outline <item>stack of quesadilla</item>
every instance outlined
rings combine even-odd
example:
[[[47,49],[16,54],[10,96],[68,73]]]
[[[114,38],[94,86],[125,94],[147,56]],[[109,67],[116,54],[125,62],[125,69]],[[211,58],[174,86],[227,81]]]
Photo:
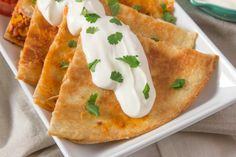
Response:
[[[24,26],[27,32],[26,40],[17,38],[10,38],[11,31],[9,30],[18,13],[14,13],[5,35],[7,39],[12,41],[19,45],[23,45],[19,62],[18,74],[17,78],[24,81],[29,84],[36,87],[35,92],[33,97],[36,104],[52,113],[52,117],[48,133],[51,135],[67,139],[77,143],[86,144],[98,143],[132,138],[152,130],[168,122],[178,116],[190,106],[205,86],[210,78],[216,67],[218,60],[218,56],[201,53],[193,49],[197,37],[197,33],[189,31],[162,20],[163,12],[172,12],[173,1],[165,2],[171,6],[164,5],[158,1],[148,1],[151,3],[135,0],[121,0],[122,4],[116,2],[115,4],[118,9],[115,19],[128,26],[132,32],[136,35],[144,50],[157,96],[153,104],[152,110],[145,116],[138,118],[131,117],[124,113],[116,96],[113,91],[100,88],[94,84],[83,47],[82,40],[80,35],[72,35],[68,27],[68,7],[65,8],[62,21],[58,27],[51,24],[47,21],[37,5],[33,8],[33,15],[29,14],[30,26],[26,25]],[[100,0],[107,16],[113,15],[111,3],[112,0]],[[87,108],[92,93],[96,93],[96,106],[92,111]],[[18,1],[17,8],[24,8],[24,0]],[[143,9],[137,9],[138,6]],[[97,111],[94,116],[95,109]]]

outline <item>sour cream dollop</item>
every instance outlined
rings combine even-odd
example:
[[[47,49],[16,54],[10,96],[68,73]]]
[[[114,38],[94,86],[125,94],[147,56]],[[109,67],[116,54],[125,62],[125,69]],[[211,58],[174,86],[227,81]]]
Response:
[[[58,26],[62,20],[64,8],[67,4],[68,8],[67,21],[69,31],[72,35],[76,35],[80,34],[81,37],[82,47],[86,57],[87,63],[95,65],[93,70],[91,70],[92,80],[95,85],[101,88],[109,90],[113,90],[120,105],[124,113],[133,118],[140,118],[148,114],[151,110],[155,100],[156,94],[145,53],[142,46],[137,37],[130,29],[128,25],[126,25],[114,17],[106,16],[104,8],[99,0],[81,0],[83,1],[75,0],[65,0],[62,2],[58,2],[54,0],[37,0],[38,7],[42,14],[49,23],[55,26]],[[95,19],[89,20],[85,14],[95,16]],[[136,62],[136,66],[132,66],[132,62]]]

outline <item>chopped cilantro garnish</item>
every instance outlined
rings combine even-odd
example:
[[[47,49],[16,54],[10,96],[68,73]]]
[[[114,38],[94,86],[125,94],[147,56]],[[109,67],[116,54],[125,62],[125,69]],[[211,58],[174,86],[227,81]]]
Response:
[[[131,68],[135,68],[139,66],[140,64],[139,60],[136,58],[139,56],[135,56],[127,55],[128,56],[124,56],[120,58],[118,58],[116,59],[124,62],[128,64]]]
[[[99,28],[97,27],[88,27],[86,31],[86,33],[90,34],[94,34],[99,31]]]
[[[100,114],[99,108],[96,104],[96,100],[98,96],[98,94],[96,93],[94,94],[92,94],[87,102],[86,109],[88,112],[98,117]]]
[[[83,9],[81,13],[81,15],[85,16],[86,15],[88,14],[88,11],[84,6]]]
[[[84,0],[75,0],[75,2],[82,2]]]
[[[171,87],[174,89],[178,89],[183,88],[183,87],[185,84],[185,79],[177,79],[172,83]]]
[[[167,12],[167,7],[166,3],[162,3],[161,6],[163,12]]]
[[[110,79],[117,82],[122,83],[123,81],[123,77],[121,73],[116,71],[113,71],[111,74]]]
[[[140,11],[142,8],[142,6],[138,5],[134,5],[132,8],[138,11]]]
[[[169,12],[168,12],[166,3],[162,3],[161,6],[161,7],[163,11],[162,19],[165,21],[172,23],[175,23],[176,21],[176,17],[175,17]]]
[[[160,41],[159,38],[155,37],[150,38],[156,42]]]
[[[63,69],[67,69],[69,67],[69,63],[64,61],[61,61],[60,63],[60,67]]]
[[[111,19],[110,22],[116,24],[116,25],[120,25],[121,27],[122,23],[121,24],[120,20],[118,20],[118,19],[114,17],[114,18]]]
[[[108,40],[111,45],[115,45],[119,43],[122,39],[123,38],[123,34],[121,32],[117,32],[113,34],[112,33],[109,37],[108,35]]]
[[[77,46],[77,42],[74,40],[70,40],[68,43],[68,47],[72,48],[76,48]]]
[[[148,99],[149,97],[150,87],[148,83],[146,83],[145,88],[144,86],[143,92],[145,99]]]
[[[167,12],[164,12],[162,18],[164,20],[171,23],[175,23],[176,21],[176,17],[174,17],[171,13]]]
[[[120,7],[118,0],[108,0],[108,5],[111,11],[112,16],[115,16],[119,13]]]
[[[98,19],[99,17],[100,19],[100,16],[94,13],[87,13],[85,16],[86,20],[91,23],[95,23]]]
[[[100,62],[102,61],[99,59],[95,59],[93,62],[88,64],[88,68],[93,72],[95,72],[96,65]]]

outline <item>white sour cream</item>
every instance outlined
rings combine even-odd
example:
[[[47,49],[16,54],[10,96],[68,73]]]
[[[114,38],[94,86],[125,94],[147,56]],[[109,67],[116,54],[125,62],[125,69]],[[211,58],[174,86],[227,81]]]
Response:
[[[36,2],[38,3],[37,4],[38,8],[41,12],[44,17],[50,24],[54,26],[58,26],[61,23],[63,16],[64,9],[67,3],[67,1],[64,1],[58,2],[55,0],[40,0]]]
[[[202,3],[207,3],[217,5],[230,9],[234,9],[235,11],[236,7],[236,0],[195,0]]]
[[[93,83],[98,87],[109,90],[113,90],[119,102],[124,113],[133,118],[139,118],[148,114],[151,110],[156,97],[156,92],[152,80],[146,56],[142,46],[137,37],[126,24],[118,25],[109,21],[114,17],[104,15],[106,14],[102,4],[99,0],[84,0],[81,2],[77,2],[74,0],[68,0],[64,2],[53,2],[56,0],[38,0],[39,9],[47,21],[53,25],[58,25],[62,19],[63,13],[62,8],[68,5],[68,10],[67,21],[69,30],[73,35],[77,35],[80,33],[83,50],[85,54],[87,62],[91,63],[97,60],[101,60],[96,64],[96,68],[95,72],[91,72]],[[126,63],[117,59],[127,55],[132,56],[136,56],[140,63],[139,67],[132,68]],[[100,16],[95,23],[88,22],[82,14],[83,8],[86,8],[89,13],[95,13]],[[117,32],[122,33],[123,37],[119,43],[115,45],[110,44],[107,37]],[[117,82],[111,79],[111,75],[113,71],[119,72],[123,78],[123,82]],[[143,93],[144,88],[147,83],[150,86],[149,97],[146,99]],[[93,35],[86,32],[89,27],[94,27],[98,29]],[[44,1],[48,1],[47,4],[41,4],[46,2]],[[57,10],[53,8],[61,8]]]

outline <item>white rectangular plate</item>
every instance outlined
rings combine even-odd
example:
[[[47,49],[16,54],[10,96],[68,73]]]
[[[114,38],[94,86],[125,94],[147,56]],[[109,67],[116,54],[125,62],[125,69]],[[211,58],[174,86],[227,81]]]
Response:
[[[143,148],[164,138],[186,127],[195,123],[236,102],[236,71],[235,69],[224,56],[214,45],[194,22],[183,10],[177,3],[175,6],[175,14],[177,18],[177,25],[199,33],[199,35],[196,46],[196,49],[203,52],[212,53],[216,54],[220,56],[220,61],[217,70],[205,89],[198,98],[191,108],[179,117],[164,125],[150,132],[136,138],[130,140],[126,140],[118,142],[111,142],[103,144],[89,145],[84,145],[74,144],[66,140],[60,139],[56,137],[53,137],[65,157],[85,157],[94,156],[98,157],[105,156],[125,156]],[[16,76],[17,70],[17,64],[19,59],[20,49],[14,45],[4,40],[3,35],[9,20],[10,19],[0,15],[0,50],[6,61]],[[33,103],[32,96],[34,89],[23,82],[19,81],[19,82],[28,98],[34,107],[47,128],[48,128],[51,115],[50,113],[38,107]]]

